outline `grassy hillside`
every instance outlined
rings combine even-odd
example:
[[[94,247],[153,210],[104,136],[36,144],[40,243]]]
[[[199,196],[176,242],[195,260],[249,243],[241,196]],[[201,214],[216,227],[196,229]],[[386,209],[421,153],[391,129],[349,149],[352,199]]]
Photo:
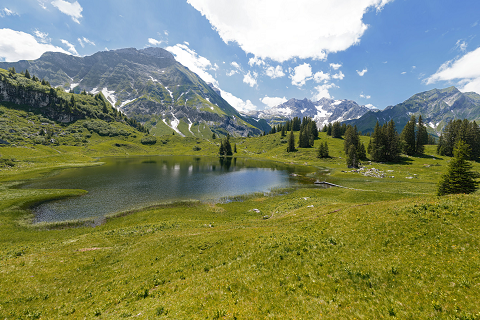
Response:
[[[252,195],[238,202],[222,203],[182,203],[157,206],[112,219],[99,226],[69,228],[28,225],[29,212],[24,209],[33,202],[70,195],[82,194],[82,190],[36,190],[10,188],[23,179],[38,178],[58,168],[98,164],[96,157],[103,155],[148,154],[194,154],[215,155],[220,139],[205,140],[167,135],[160,137],[155,145],[141,145],[139,136],[103,137],[93,132],[91,137],[77,146],[40,144],[21,147],[0,147],[1,159],[15,159],[12,166],[6,165],[0,169],[0,318],[14,319],[21,318],[54,319],[86,318],[117,319],[122,318],[163,319],[360,319],[480,319],[480,250],[480,194],[434,197],[436,183],[450,159],[433,156],[434,146],[427,146],[426,157],[405,157],[396,164],[365,164],[367,169],[385,178],[366,176],[345,167],[342,139],[327,137],[323,132],[315,145],[327,140],[332,158],[325,160],[315,159],[316,147],[288,153],[279,133],[263,137],[230,139],[237,147],[237,156],[265,159],[331,168],[327,180],[350,188],[315,189],[304,188],[277,195]],[[480,171],[480,164],[474,164],[475,169]]]

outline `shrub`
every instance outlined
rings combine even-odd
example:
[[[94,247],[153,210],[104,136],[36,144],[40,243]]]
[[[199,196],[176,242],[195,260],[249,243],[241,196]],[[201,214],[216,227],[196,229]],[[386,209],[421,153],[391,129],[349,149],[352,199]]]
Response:
[[[152,136],[144,136],[143,138],[142,136],[141,142],[142,144],[147,145],[152,145],[156,144],[157,140],[156,137]]]

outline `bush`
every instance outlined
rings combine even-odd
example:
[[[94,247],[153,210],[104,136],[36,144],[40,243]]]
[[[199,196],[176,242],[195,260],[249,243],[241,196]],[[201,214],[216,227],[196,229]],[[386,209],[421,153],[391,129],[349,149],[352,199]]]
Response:
[[[143,138],[142,136],[141,142],[142,144],[147,145],[152,145],[156,144],[157,140],[156,137],[152,136],[144,136]]]

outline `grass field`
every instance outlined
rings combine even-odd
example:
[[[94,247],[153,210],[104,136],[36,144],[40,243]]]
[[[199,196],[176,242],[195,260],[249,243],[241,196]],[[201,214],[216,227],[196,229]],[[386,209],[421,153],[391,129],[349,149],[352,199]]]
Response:
[[[189,202],[152,207],[111,219],[98,227],[33,226],[29,224],[28,206],[39,201],[80,194],[82,190],[33,190],[11,188],[23,180],[40,178],[53,170],[84,165],[98,165],[98,157],[146,154],[183,154],[216,155],[219,141],[163,135],[154,146],[141,145],[134,137],[103,139],[94,135],[83,145],[0,147],[2,158],[14,159],[14,166],[0,169],[0,319],[115,319],[128,318],[153,319],[480,319],[480,194],[434,197],[436,184],[450,159],[434,156],[434,146],[427,146],[426,157],[403,157],[400,162],[392,164],[364,163],[369,172],[383,173],[385,178],[366,176],[345,167],[342,139],[333,139],[321,133],[316,145],[327,140],[332,158],[324,160],[317,159],[315,147],[288,154],[279,134],[262,137],[230,139],[237,145],[237,156],[248,157],[330,168],[326,180],[350,188],[300,189],[277,195],[251,195],[238,202],[222,203]],[[480,171],[480,164],[474,164],[475,170]],[[369,137],[361,137],[367,145]]]

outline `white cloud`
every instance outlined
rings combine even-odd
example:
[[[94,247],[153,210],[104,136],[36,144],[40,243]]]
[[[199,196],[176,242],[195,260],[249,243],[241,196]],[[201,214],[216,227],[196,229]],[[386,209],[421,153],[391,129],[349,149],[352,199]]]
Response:
[[[0,10],[0,17],[11,16],[11,15],[15,15],[19,16],[18,13],[15,12],[5,7],[4,9]]]
[[[50,3],[57,8],[63,13],[70,16],[74,22],[79,23],[79,19],[83,17],[81,13],[83,9],[78,2],[79,1],[76,1],[72,3],[62,0],[54,0]]]
[[[366,72],[368,71],[367,68],[363,69],[362,71],[356,70],[356,72],[357,72],[359,76],[363,77]]]
[[[364,95],[363,93],[361,94],[360,95],[361,98],[369,99],[372,97],[369,95]]]
[[[284,96],[283,98],[277,97],[271,97],[265,96],[265,97],[260,99],[260,101],[266,105],[271,108],[279,105],[287,101],[287,100]]]
[[[21,60],[31,60],[38,59],[43,53],[48,51],[61,52],[68,54],[68,52],[61,48],[50,44],[40,43],[36,40],[34,36],[26,33],[5,28],[0,30],[0,58],[4,58],[6,62],[15,62]]]
[[[38,0],[38,4],[44,9],[47,9],[44,2],[40,0]]]
[[[480,61],[480,47],[475,50],[468,53],[456,60],[447,61],[439,68],[435,74],[426,79],[426,84],[432,84],[441,81],[447,81],[458,80],[461,87],[459,89],[465,92],[472,91],[480,93],[480,64],[477,62]]]
[[[255,57],[251,58],[250,58],[248,63],[250,66],[259,65],[257,66],[265,65],[265,63],[262,59]]]
[[[341,64],[340,64],[330,63],[330,67],[335,70],[337,70],[343,65]]]
[[[156,46],[160,45],[163,41],[154,39],[152,38],[148,38],[149,45],[150,44]]]
[[[226,73],[227,76],[233,76],[233,75],[238,73],[238,71],[236,70],[231,70],[231,71]]]
[[[293,85],[301,87],[301,86],[305,85],[306,81],[312,79],[312,70],[310,65],[306,63],[303,64],[298,66],[294,68],[293,73],[294,74],[290,74],[290,79],[292,79],[292,83]]]
[[[299,0],[295,1],[287,0],[270,0],[256,1],[234,0],[225,1],[213,0],[187,0],[187,2],[206,17],[225,43],[236,42],[246,53],[250,53],[261,59],[269,58],[276,61],[281,62],[297,57],[301,59],[311,58],[316,59],[326,59],[328,53],[343,51],[358,43],[368,27],[362,20],[365,13],[371,8],[376,8],[378,12],[389,2],[394,0]],[[305,30],[315,30],[315,32],[305,32]]]
[[[87,43],[88,44],[95,46],[95,43],[92,41],[91,41],[85,37],[82,38],[84,39],[80,38],[77,39],[80,44],[82,47],[83,49]]]
[[[258,84],[256,79],[258,75],[256,72],[253,72],[253,74],[249,71],[248,73],[244,75],[243,82],[247,84],[251,87],[253,87]]]
[[[403,71],[405,72],[400,73],[403,75],[407,73],[408,72]]]
[[[42,32],[37,29],[34,32],[35,36],[37,37],[39,42],[42,43],[50,43],[51,41],[50,37],[49,39],[48,37],[48,33],[46,33]]]
[[[337,72],[339,73],[333,75],[332,78],[335,79],[339,80],[343,80],[343,79],[345,76],[342,71]]]
[[[224,99],[233,107],[238,111],[243,112],[258,110],[257,106],[256,106],[249,100],[244,101],[228,92],[224,91],[220,89],[222,98]]]
[[[184,44],[177,44],[177,45],[164,48],[175,56],[176,60],[188,68],[206,82],[211,83],[218,87],[218,81],[206,70],[213,70],[214,68],[211,63],[208,59],[204,57],[199,55],[193,50]]]
[[[321,99],[322,98],[327,98],[331,99],[332,98],[330,94],[329,93],[329,89],[335,88],[338,87],[334,84],[330,83],[331,84],[326,84],[315,87],[316,93],[314,93],[313,98],[314,101],[317,101]]]
[[[372,104],[366,104],[365,107],[367,107],[369,109],[378,109]]]
[[[323,82],[321,81],[328,82],[326,81],[330,80],[330,75],[329,73],[325,73],[322,71],[320,71],[314,74],[314,81],[318,83]]]
[[[241,70],[241,67],[240,66],[237,62],[233,61],[235,62],[231,62],[231,65],[236,68],[236,69]]]
[[[66,40],[62,39],[61,38],[61,42],[67,46],[68,47],[68,51],[74,55],[78,55],[78,53],[75,48],[75,46]]]
[[[273,79],[278,78],[285,76],[285,74],[283,71],[283,70],[282,66],[279,65],[274,68],[273,66],[269,66],[265,71],[267,76],[268,76]]]
[[[455,46],[454,49],[457,49],[463,52],[465,52],[467,48],[468,44],[464,41],[460,39],[460,40],[457,41]]]

